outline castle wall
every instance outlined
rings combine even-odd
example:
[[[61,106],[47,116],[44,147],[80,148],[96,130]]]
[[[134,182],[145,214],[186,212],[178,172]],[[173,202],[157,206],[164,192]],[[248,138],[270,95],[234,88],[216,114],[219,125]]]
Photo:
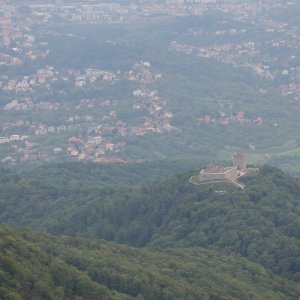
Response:
[[[230,167],[226,172],[225,170],[225,175],[227,180],[232,181],[233,181],[237,180],[238,176],[238,171],[237,167]]]
[[[223,168],[223,170],[215,173],[216,172],[206,171],[208,170],[203,170],[200,172],[199,177],[200,181],[207,181],[222,180],[226,180],[233,181],[237,180],[238,176],[237,168],[235,167],[229,167],[227,168]]]
[[[226,180],[226,176],[225,173],[209,173],[203,172],[205,173],[200,174],[202,173],[199,174],[200,181],[205,181],[222,180]]]

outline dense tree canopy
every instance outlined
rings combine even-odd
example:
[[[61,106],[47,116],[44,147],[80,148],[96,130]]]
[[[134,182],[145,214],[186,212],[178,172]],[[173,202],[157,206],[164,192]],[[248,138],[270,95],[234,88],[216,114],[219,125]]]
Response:
[[[285,279],[275,276],[260,266],[241,258],[221,255],[214,251],[209,251],[199,248],[163,251],[133,248],[111,242],[64,237],[58,238],[26,230],[16,231],[0,226],[0,299],[7,299],[263,299],[282,299],[295,298],[300,291],[296,284]]]
[[[132,186],[125,186],[124,178],[130,177],[133,169],[129,167],[126,175],[126,168],[119,174],[110,173],[112,183],[119,180],[124,186],[103,185],[103,179],[99,178],[100,186],[95,185],[95,178],[89,186],[87,179],[84,185],[75,184],[93,168],[83,166],[81,174],[69,176],[75,180],[67,180],[68,167],[64,175],[66,179],[59,184],[58,179],[52,178],[56,174],[55,167],[50,167],[47,173],[47,167],[25,174],[18,174],[11,172],[2,172],[0,179],[0,222],[15,226],[26,226],[56,234],[101,238],[140,247],[149,246],[157,248],[200,247],[217,250],[227,254],[241,255],[254,262],[259,263],[273,272],[294,280],[299,281],[300,267],[300,240],[299,202],[300,186],[297,181],[278,170],[268,167],[262,168],[260,175],[246,176],[243,181],[247,187],[244,191],[228,185],[215,185],[195,186],[188,183],[191,173],[184,173],[170,178],[160,183]],[[144,169],[145,179],[148,170]],[[137,173],[142,176],[142,170]]]

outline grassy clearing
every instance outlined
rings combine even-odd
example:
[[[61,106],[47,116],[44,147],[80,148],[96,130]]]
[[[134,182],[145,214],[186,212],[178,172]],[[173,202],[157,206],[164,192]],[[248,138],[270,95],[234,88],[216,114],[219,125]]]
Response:
[[[278,147],[274,147],[266,149],[249,150],[243,149],[239,149],[238,151],[246,153],[247,157],[247,163],[250,164],[259,164],[266,163],[271,159],[275,159],[278,157],[300,157],[300,147],[290,146],[284,145],[286,146]],[[227,150],[220,150],[217,157],[218,160],[227,160],[225,161],[231,160],[232,155],[237,151]]]

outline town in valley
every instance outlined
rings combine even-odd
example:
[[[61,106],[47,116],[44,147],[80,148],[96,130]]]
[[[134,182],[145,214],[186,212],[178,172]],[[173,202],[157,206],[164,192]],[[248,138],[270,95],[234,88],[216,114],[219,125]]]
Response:
[[[203,105],[194,112],[191,103],[191,113],[181,117],[180,103],[172,98],[172,91],[165,92],[165,81],[170,80],[163,66],[153,62],[153,58],[143,54],[144,59],[134,59],[126,66],[117,65],[89,66],[83,62],[90,55],[75,57],[73,65],[54,64],[53,59],[61,45],[54,46],[59,41],[67,41],[75,45],[89,43],[89,38],[85,35],[86,29],[107,26],[112,29],[112,36],[103,37],[104,45],[121,49],[135,48],[127,41],[114,39],[120,29],[142,22],[146,27],[175,18],[198,18],[215,13],[223,27],[204,24],[183,28],[181,32],[173,32],[167,43],[167,53],[228,66],[245,72],[263,84],[256,84],[255,91],[258,98],[252,101],[278,93],[289,110],[293,111],[300,100],[300,72],[299,59],[300,33],[297,24],[286,22],[275,14],[282,10],[292,11],[298,1],[234,1],[203,0],[187,1],[182,0],[117,2],[87,1],[83,4],[77,1],[2,1],[0,8],[0,158],[2,163],[12,165],[48,161],[85,160],[95,162],[120,162],[141,161],[149,157],[131,154],[131,149],[149,138],[170,139],[179,147],[183,143],[180,138],[186,131],[186,126],[205,132],[222,128],[238,128],[233,130],[274,130],[283,127],[280,117],[270,116],[262,109],[254,110],[240,101],[213,97],[214,104],[210,109]],[[243,143],[251,150],[255,150],[257,146],[255,140]],[[190,124],[183,126],[179,118],[183,118]],[[189,94],[181,100],[188,104]],[[177,76],[175,69],[169,74]],[[74,28],[84,28],[77,32]]]

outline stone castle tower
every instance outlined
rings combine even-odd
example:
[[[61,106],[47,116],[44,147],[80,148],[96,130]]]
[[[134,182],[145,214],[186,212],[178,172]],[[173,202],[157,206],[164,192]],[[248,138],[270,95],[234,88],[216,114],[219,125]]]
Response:
[[[245,153],[236,153],[232,156],[233,162],[233,166],[237,167],[238,170],[245,170],[246,168],[246,157]]]

